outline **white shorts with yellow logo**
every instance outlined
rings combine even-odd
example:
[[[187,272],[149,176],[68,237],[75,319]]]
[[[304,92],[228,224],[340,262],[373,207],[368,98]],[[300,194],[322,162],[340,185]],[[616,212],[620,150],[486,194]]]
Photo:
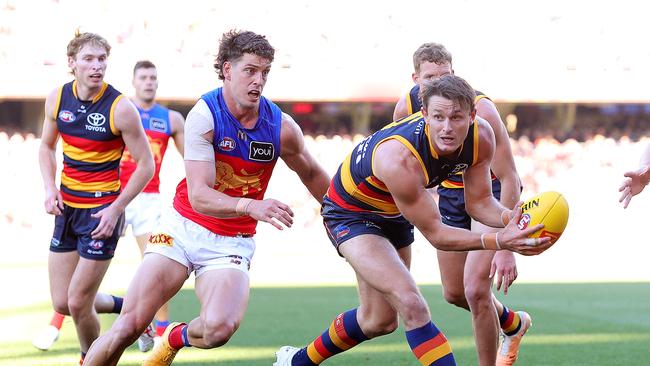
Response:
[[[126,226],[131,225],[134,236],[138,236],[151,233],[158,225],[161,214],[161,201],[159,193],[140,193],[126,206],[125,211]]]
[[[194,270],[196,278],[206,271],[227,268],[237,269],[247,274],[255,249],[255,243],[252,238],[232,237],[218,235],[202,226],[180,215],[173,207],[164,210],[158,227],[153,231],[146,249],[144,253],[158,253],[183,265],[188,268],[188,275]]]

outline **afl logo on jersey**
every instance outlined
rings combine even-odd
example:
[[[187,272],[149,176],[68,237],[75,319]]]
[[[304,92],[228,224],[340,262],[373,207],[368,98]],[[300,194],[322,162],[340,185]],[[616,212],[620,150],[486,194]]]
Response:
[[[106,132],[106,128],[102,126],[105,124],[106,120],[105,116],[99,113],[94,112],[96,113],[92,113],[87,116],[87,122],[86,129],[91,131]]]
[[[71,112],[67,110],[61,110],[58,116],[61,121],[64,122],[69,123],[75,121],[76,118],[74,114]]]
[[[267,142],[263,142],[251,141],[250,145],[249,158],[250,160],[259,161],[272,161],[274,158],[274,144]]]
[[[235,141],[232,138],[228,137],[224,137],[219,144],[219,149],[223,151],[231,151],[235,149],[236,145]]]

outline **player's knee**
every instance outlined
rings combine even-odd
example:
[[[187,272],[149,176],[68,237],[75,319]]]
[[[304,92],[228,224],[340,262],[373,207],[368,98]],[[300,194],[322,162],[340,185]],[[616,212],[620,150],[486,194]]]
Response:
[[[140,320],[135,316],[131,314],[121,314],[113,324],[110,331],[119,343],[130,344],[134,342],[142,333],[146,328],[149,322]]]
[[[483,288],[485,287],[469,284],[465,288],[464,296],[471,309],[477,309],[483,306],[491,304],[492,298],[489,288]]]
[[[373,338],[389,334],[393,332],[397,329],[398,325],[398,320],[396,314],[395,316],[373,319],[366,320],[366,321],[362,328],[364,334],[369,338]]]
[[[84,313],[92,310],[94,301],[94,299],[86,296],[80,295],[70,295],[68,298],[67,305],[69,312],[73,317]]]
[[[214,348],[219,347],[227,343],[237,329],[239,325],[237,322],[229,320],[221,319],[222,320],[211,322],[206,322],[204,327],[203,340],[207,348]]]
[[[430,317],[428,307],[425,300],[419,292],[415,291],[412,291],[407,293],[401,294],[398,297],[400,304],[399,303],[400,314],[407,325],[413,322],[420,322],[424,319]]]
[[[459,291],[455,289],[449,289],[445,288],[443,291],[443,295],[445,300],[449,303],[456,306],[465,308],[466,306],[467,301],[465,297],[465,293],[463,291]]]
[[[62,299],[64,300],[54,300],[52,304],[55,312],[68,316],[70,315],[70,312],[68,306],[67,299]]]

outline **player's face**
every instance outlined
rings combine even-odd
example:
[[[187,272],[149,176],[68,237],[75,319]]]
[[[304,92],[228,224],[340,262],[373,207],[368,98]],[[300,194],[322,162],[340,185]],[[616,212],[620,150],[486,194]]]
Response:
[[[77,82],[88,88],[94,88],[101,87],[107,66],[107,58],[108,56],[106,50],[101,46],[88,43],[81,48],[75,57],[68,57],[68,65],[72,70]]]
[[[453,70],[450,63],[446,62],[439,64],[432,62],[425,61],[420,65],[420,69],[418,73],[413,73],[413,80],[416,84],[420,85],[424,81],[437,79],[445,75],[449,75],[453,74]]]
[[[454,153],[462,144],[468,133],[469,127],[476,114],[468,109],[462,109],[459,103],[450,100],[440,96],[431,96],[427,109],[423,111],[424,118],[429,126],[430,138],[433,145],[437,153],[442,156]]]
[[[133,84],[135,91],[135,95],[137,98],[146,102],[152,102],[155,98],[158,85],[157,72],[156,68],[140,68],[135,71],[133,80]]]
[[[228,62],[224,64],[224,75],[226,80],[230,85],[230,90],[235,101],[244,108],[256,108],[258,105],[271,68],[271,61],[256,55],[246,53],[238,60],[232,63]]]

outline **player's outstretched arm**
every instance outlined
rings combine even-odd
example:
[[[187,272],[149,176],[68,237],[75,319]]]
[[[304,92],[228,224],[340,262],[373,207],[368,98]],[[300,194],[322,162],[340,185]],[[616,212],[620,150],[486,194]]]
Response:
[[[289,114],[283,113],[281,135],[281,157],[288,167],[297,173],[303,183],[314,197],[321,203],[329,185],[330,177],[305,147],[304,136],[300,128]]]
[[[44,203],[45,209],[48,214],[61,215],[63,208],[63,200],[60,192],[57,188],[55,183],[56,169],[56,146],[59,136],[58,129],[56,123],[56,101],[60,92],[60,88],[57,88],[48,95],[45,102],[45,115],[39,151],[39,164],[44,185],[45,191],[45,199]]]
[[[425,179],[421,164],[404,145],[395,140],[389,140],[377,146],[373,158],[373,172],[388,188],[397,206],[404,217],[416,226],[433,246],[439,249],[449,251],[462,251],[486,249],[506,249],[526,255],[539,254],[549,247],[550,238],[536,239],[530,239],[526,237],[544,226],[538,225],[521,230],[512,224],[496,234],[481,234],[445,225],[441,222],[437,205],[425,188]],[[492,237],[484,237],[484,235],[494,235],[494,241]]]
[[[640,168],[636,170],[624,173],[625,179],[619,188],[620,195],[619,202],[623,202],[623,207],[627,208],[633,196],[637,195],[643,191],[645,187],[650,181],[650,144],[649,144],[642,155],[640,161]]]

